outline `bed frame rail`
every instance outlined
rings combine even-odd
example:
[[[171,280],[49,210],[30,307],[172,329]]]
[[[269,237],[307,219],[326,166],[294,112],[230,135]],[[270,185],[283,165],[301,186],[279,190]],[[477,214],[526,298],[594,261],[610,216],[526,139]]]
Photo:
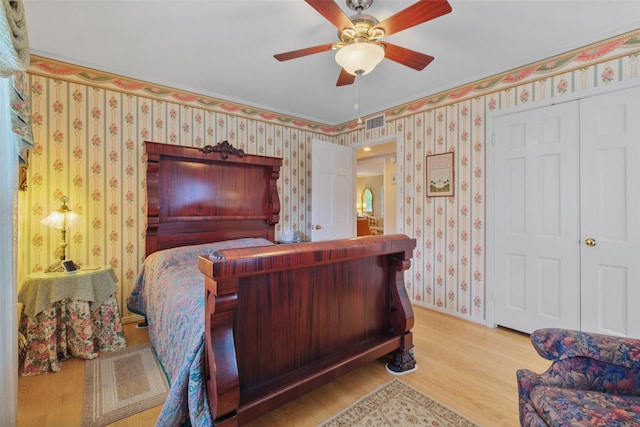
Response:
[[[356,368],[386,355],[391,355],[390,369],[400,372],[415,368],[412,339],[413,313],[404,283],[404,271],[409,268],[416,241],[400,234],[394,235],[360,237],[351,239],[219,251],[210,258],[200,257],[199,266],[205,277],[206,313],[205,328],[207,392],[212,415],[217,426],[241,425],[282,405]]]

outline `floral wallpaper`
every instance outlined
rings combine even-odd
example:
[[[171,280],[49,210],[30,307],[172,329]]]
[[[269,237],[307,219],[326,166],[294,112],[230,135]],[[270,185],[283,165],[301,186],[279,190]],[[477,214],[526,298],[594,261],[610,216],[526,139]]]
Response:
[[[19,194],[19,248],[19,277],[24,278],[29,272],[42,271],[59,258],[60,232],[41,224],[40,220],[60,206],[63,194],[69,197],[69,206],[81,216],[81,223],[69,229],[67,236],[67,258],[85,266],[112,265],[119,279],[118,300],[123,317],[127,315],[125,300],[139,271],[145,252],[144,230],[146,223],[145,165],[143,141],[148,140],[190,146],[214,145],[225,140],[249,153],[285,158],[278,187],[281,200],[281,220],[276,232],[284,229],[305,230],[309,209],[310,175],[309,160],[311,139],[330,139],[321,133],[193,107],[176,102],[165,101],[60,79],[53,76],[36,74],[39,70],[29,73],[35,147],[30,156],[28,190]]]
[[[398,159],[398,180],[404,180],[404,194],[398,194],[401,217],[400,231],[418,240],[411,269],[406,273],[406,282],[412,302],[480,322],[485,318],[485,176],[486,118],[488,113],[638,77],[638,56],[640,52],[640,30],[550,59],[385,111],[386,126],[366,134],[355,122],[329,126],[136,81],[35,56],[28,71],[35,146],[30,156],[28,190],[19,195],[19,281],[32,271],[41,271],[55,260],[60,234],[39,223],[49,212],[59,207],[62,195],[70,197],[70,206],[82,216],[82,222],[69,230],[67,256],[83,265],[111,264],[119,279],[118,300],[123,317],[130,316],[123,304],[144,259],[145,193],[145,167],[142,142],[146,140],[191,146],[214,144],[226,140],[250,153],[284,158],[278,189],[281,200],[281,219],[278,229],[308,230],[310,208],[311,139],[316,138],[344,145],[395,137],[401,142]],[[455,152],[455,196],[425,198],[425,156],[444,152]]]

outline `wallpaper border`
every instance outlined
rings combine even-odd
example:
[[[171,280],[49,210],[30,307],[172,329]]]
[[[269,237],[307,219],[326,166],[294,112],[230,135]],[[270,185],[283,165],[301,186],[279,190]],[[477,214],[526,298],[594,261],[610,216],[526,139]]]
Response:
[[[157,84],[131,78],[37,55],[31,55],[31,62],[27,72],[36,76],[64,81],[70,83],[78,83],[87,86],[137,96],[154,100],[168,102],[219,113],[237,116],[276,125],[281,125],[316,132],[322,132],[328,135],[334,131],[333,127],[323,124],[229,101],[177,89]]]
[[[386,112],[390,118],[400,117],[406,114],[414,114],[438,106],[442,106],[483,95],[487,95],[518,86],[528,82],[540,80],[543,76],[550,77],[588,67],[594,64],[627,56],[634,51],[618,52],[622,49],[636,49],[640,53],[640,29],[610,39],[525,65],[487,78],[479,80],[412,102],[404,104]]]
[[[35,75],[68,81],[153,99],[176,103],[265,122],[325,133],[328,136],[336,136],[356,130],[360,126],[355,120],[334,126],[315,122],[248,106],[151,83],[35,55],[32,55],[28,72]],[[369,115],[373,116],[383,113],[390,119],[395,119],[437,107],[517,86],[530,81],[541,79],[544,75],[551,76],[590,66],[605,59],[614,59],[631,54],[628,49],[636,49],[640,54],[640,29],[633,31],[548,58],[467,84],[449,89],[390,109]]]

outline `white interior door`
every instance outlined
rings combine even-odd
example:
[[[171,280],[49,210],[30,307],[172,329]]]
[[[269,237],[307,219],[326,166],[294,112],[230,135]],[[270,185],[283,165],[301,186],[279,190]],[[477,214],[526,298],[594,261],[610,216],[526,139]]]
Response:
[[[494,120],[494,207],[494,278],[495,324],[530,333],[541,327],[558,327],[579,329],[579,227],[577,223],[578,213],[578,102],[572,102],[498,117]]]
[[[356,209],[355,202],[356,162],[354,149],[340,145],[313,139],[312,144],[312,212],[311,241],[327,240],[352,237],[356,235]]]
[[[581,170],[580,175],[581,189],[582,257],[581,276],[582,298],[581,308],[582,330],[631,337],[640,338],[640,251],[640,148],[640,87],[636,87],[581,100]]]

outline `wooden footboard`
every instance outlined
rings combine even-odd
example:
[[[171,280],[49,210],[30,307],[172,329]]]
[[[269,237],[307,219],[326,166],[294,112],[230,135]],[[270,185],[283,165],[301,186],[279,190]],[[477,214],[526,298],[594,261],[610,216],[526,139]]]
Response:
[[[214,258],[200,257],[200,270],[205,274],[206,296],[206,323],[205,327],[207,391],[213,419],[217,425],[241,425],[282,405],[362,365],[389,354],[393,355],[392,370],[401,371],[415,367],[412,349],[413,312],[404,284],[404,270],[409,268],[415,241],[403,235],[385,235],[339,240],[219,251]]]

